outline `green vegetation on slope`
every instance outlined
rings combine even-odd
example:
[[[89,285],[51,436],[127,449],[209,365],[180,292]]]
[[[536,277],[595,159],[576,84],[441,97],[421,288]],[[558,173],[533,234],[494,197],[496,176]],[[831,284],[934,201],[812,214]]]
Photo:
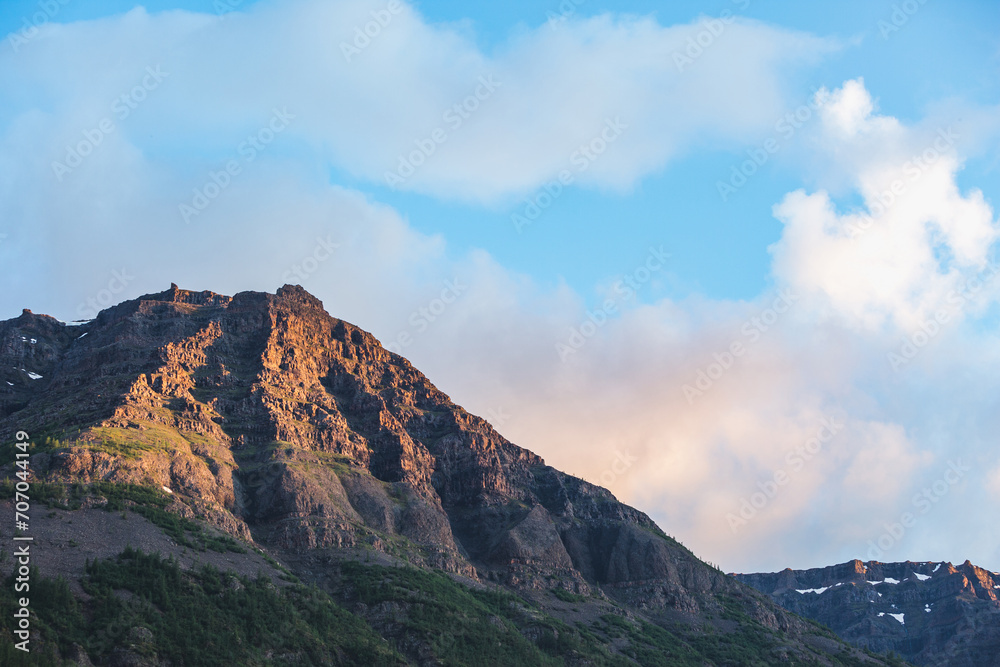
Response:
[[[594,625],[569,626],[510,592],[467,587],[441,573],[408,567],[385,567],[350,561],[341,563],[333,597],[317,588],[299,585],[278,589],[266,578],[248,579],[207,566],[195,571],[183,571],[176,562],[128,548],[116,558],[88,563],[81,585],[90,598],[86,603],[75,600],[65,580],[42,579],[36,569],[32,574],[33,627],[41,632],[43,643],[67,655],[76,644],[82,646],[94,661],[106,660],[116,650],[127,649],[136,654],[168,660],[179,666],[298,664],[308,665],[333,664],[399,665],[408,660],[433,658],[443,665],[564,665],[568,663],[619,667],[636,664],[667,667],[771,665],[777,659],[788,665],[820,665],[819,654],[802,656],[784,651],[782,637],[744,617],[733,632],[691,628],[682,635],[640,619],[605,613]],[[42,652],[28,657],[15,650],[9,629],[0,630],[0,665],[57,665]],[[0,614],[10,617],[15,607],[13,580],[9,577],[0,593]],[[865,664],[844,651],[835,656],[824,655],[835,664],[854,666]],[[725,616],[742,614],[728,604]]]
[[[104,660],[118,648],[130,648],[134,653],[167,659],[177,666],[204,667],[285,663],[344,665],[399,665],[402,659],[363,620],[343,609],[318,589],[298,586],[278,590],[267,578],[250,579],[227,574],[207,566],[196,572],[184,572],[175,561],[127,549],[115,559],[91,562],[81,583],[91,599],[84,605],[73,599],[65,580],[42,579],[34,571],[32,606],[35,626],[49,643],[56,643],[65,655],[75,643],[83,646],[93,660]],[[6,629],[0,636],[0,662],[5,665],[46,664],[24,660],[26,656],[13,648],[11,635]],[[9,578],[0,594],[0,614],[9,618],[14,608],[13,580]]]
[[[603,661],[610,657],[600,646],[581,644],[579,634],[551,618],[538,614],[536,618],[526,618],[521,609],[525,602],[513,594],[499,591],[472,589],[458,584],[445,575],[406,567],[369,566],[354,562],[344,562],[341,567],[349,598],[370,606],[380,605],[397,611],[393,619],[400,635],[429,645],[435,657],[446,665],[562,665],[561,657],[571,650],[591,655],[598,660],[595,664],[614,664]],[[528,625],[534,627],[538,643],[532,643],[519,631]]]
[[[79,509],[87,497],[103,497],[107,502],[102,507],[107,511],[134,512],[148,519],[178,544],[201,551],[210,550],[220,552],[230,551],[242,553],[246,550],[234,539],[228,535],[214,534],[206,530],[198,523],[175,514],[165,509],[173,501],[167,493],[155,487],[107,482],[100,482],[92,484],[47,482],[32,483],[31,492],[32,500],[62,509],[71,510]],[[14,480],[5,480],[0,483],[0,497],[12,497],[14,492]]]
[[[50,452],[59,449],[69,447],[72,443],[49,437],[45,437],[32,443],[29,452],[32,456],[41,453]],[[18,442],[13,438],[0,441],[0,466],[4,466],[12,463],[18,460],[16,454],[22,450],[17,447]]]
[[[379,567],[351,561],[340,564],[343,580],[337,595],[351,604],[360,602],[371,608],[390,610],[395,633],[409,642],[419,641],[430,647],[432,653],[443,665],[563,665],[569,662],[599,666],[642,665],[670,667],[737,666],[757,665],[767,667],[779,660],[788,666],[821,664],[817,653],[799,656],[783,647],[787,639],[747,617],[737,599],[725,598],[722,616],[733,626],[732,631],[713,630],[711,626],[685,628],[682,635],[646,621],[606,613],[592,627],[579,623],[574,628],[507,591],[476,589],[457,583],[446,575],[407,567]],[[850,655],[846,645],[839,655],[823,654],[832,664],[856,667],[867,664]],[[585,602],[588,598],[565,592],[552,595],[576,603]],[[828,630],[818,628],[817,635],[831,636]]]

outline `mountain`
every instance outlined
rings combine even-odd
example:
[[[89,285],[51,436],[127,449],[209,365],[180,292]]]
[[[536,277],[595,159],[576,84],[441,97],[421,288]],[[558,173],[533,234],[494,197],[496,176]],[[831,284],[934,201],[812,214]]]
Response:
[[[284,286],[275,294],[243,292],[231,297],[173,287],[120,304],[76,327],[28,311],[0,324],[0,429],[5,499],[14,496],[18,431],[31,436],[31,525],[34,598],[32,634],[36,654],[80,664],[132,665],[257,664],[881,665],[894,663],[850,647],[831,632],[782,609],[763,594],[701,561],[639,511],[617,501],[610,492],[545,465],[540,457],[507,441],[485,421],[456,405],[404,358],[388,351],[369,333],[327,314],[320,301],[298,286]],[[6,629],[0,637],[0,662],[17,665],[16,636]],[[8,585],[0,597],[0,612],[8,619],[18,605]],[[3,568],[12,573],[15,560],[4,554]]]
[[[920,562],[886,563],[853,561],[825,568],[736,575],[739,580],[769,595],[784,608],[824,624],[855,645],[880,652],[894,651],[915,664],[954,667],[978,667],[1000,664],[1000,574],[977,567],[968,561],[956,567],[949,563]]]

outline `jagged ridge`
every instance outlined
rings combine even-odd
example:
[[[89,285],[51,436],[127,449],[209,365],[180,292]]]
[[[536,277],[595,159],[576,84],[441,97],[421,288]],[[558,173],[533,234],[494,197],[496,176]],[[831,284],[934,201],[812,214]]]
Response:
[[[995,663],[1000,645],[1000,575],[978,567],[968,561],[956,567],[946,562],[908,562],[888,563],[854,560],[840,565],[806,570],[787,569],[777,573],[739,574],[737,578],[770,596],[785,608],[824,624],[856,645],[881,652],[894,651],[917,665],[947,665],[957,667],[976,667]]]

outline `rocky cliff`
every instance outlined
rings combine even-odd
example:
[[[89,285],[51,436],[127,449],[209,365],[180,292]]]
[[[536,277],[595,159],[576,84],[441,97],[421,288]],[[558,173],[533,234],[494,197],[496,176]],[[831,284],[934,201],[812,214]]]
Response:
[[[820,664],[878,664],[775,605],[768,598],[706,564],[660,530],[644,513],[620,503],[606,490],[552,469],[538,456],[507,441],[486,422],[455,405],[404,358],[384,349],[371,334],[325,313],[321,302],[298,286],[285,286],[274,294],[243,292],[232,297],[174,287],[102,311],[95,320],[74,326],[25,310],[20,317],[0,323],[0,438],[8,442],[21,429],[37,443],[31,466],[39,478],[56,485],[132,484],[168,491],[171,512],[214,526],[288,563],[301,578],[335,589],[335,563],[378,556],[453,575],[478,585],[498,585],[538,601],[555,591],[597,608],[669,627],[694,652],[705,633],[735,642],[759,635],[758,650],[776,660],[818,660]],[[408,656],[419,663],[423,654],[416,648]]]
[[[736,575],[738,579],[769,595],[782,607],[824,624],[855,645],[881,652],[894,651],[915,664],[956,667],[977,667],[1000,664],[1000,574],[977,567],[967,561],[957,566],[944,562],[865,563],[857,560],[835,566],[806,570],[785,570],[777,573]]]

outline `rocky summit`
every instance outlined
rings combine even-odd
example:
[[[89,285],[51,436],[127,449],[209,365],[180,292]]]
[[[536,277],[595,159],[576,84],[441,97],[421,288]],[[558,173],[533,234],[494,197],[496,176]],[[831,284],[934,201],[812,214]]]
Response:
[[[106,309],[90,322],[69,324],[29,311],[0,324],[0,434],[3,444],[3,500],[11,511],[17,472],[31,471],[33,586],[46,592],[32,609],[34,651],[57,664],[151,665],[252,664],[882,665],[896,663],[847,645],[826,629],[787,611],[759,591],[699,560],[641,512],[618,502],[610,492],[547,466],[539,456],[508,441],[485,421],[457,406],[404,358],[383,348],[370,333],[327,314],[321,302],[298,286],[284,286],[276,294],[195,292],[173,287]],[[5,626],[0,637],[0,663],[17,665],[13,634]],[[19,431],[31,435],[27,467],[14,446]],[[12,585],[0,597],[5,618],[14,607]],[[14,571],[13,559],[4,554],[3,571]]]
[[[769,595],[784,608],[824,624],[855,645],[880,652],[893,651],[917,665],[976,667],[1000,664],[1000,574],[979,568],[968,561],[958,566],[945,562],[918,562],[886,563],[855,560],[841,565],[807,570],[785,570],[777,573],[736,575],[738,579]]]

